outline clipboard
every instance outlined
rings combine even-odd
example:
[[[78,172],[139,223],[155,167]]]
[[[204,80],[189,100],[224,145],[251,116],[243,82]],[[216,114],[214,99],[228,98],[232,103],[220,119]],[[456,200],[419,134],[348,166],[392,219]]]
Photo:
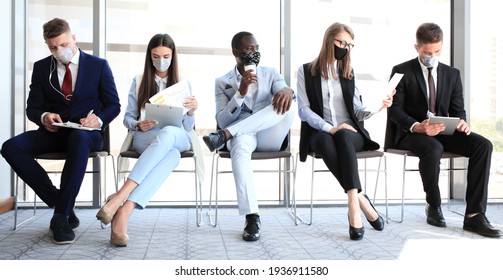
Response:
[[[157,123],[156,127],[161,127],[169,126],[182,127],[182,121],[184,112],[182,107],[178,107],[169,105],[146,103],[145,106],[145,120],[150,118],[158,122]]]

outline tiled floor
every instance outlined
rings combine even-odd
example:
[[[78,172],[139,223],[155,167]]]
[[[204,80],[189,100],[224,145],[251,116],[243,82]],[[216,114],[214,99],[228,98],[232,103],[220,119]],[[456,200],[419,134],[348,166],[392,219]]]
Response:
[[[462,230],[462,217],[449,211],[444,207],[444,214],[448,224],[448,228],[437,228],[425,224],[424,205],[406,205],[404,223],[389,222],[382,233],[374,230],[365,222],[366,231],[364,239],[356,242],[348,239],[347,207],[315,208],[314,223],[310,226],[302,224],[295,226],[293,220],[284,208],[261,208],[262,238],[257,242],[248,243],[241,240],[241,233],[244,221],[238,216],[235,208],[219,209],[218,227],[209,226],[206,216],[202,227],[196,227],[195,210],[192,208],[148,208],[144,210],[136,210],[131,217],[129,229],[130,242],[126,248],[115,248],[108,243],[110,228],[101,229],[99,221],[95,219],[96,209],[77,209],[76,212],[82,223],[76,231],[76,242],[70,245],[54,245],[47,231],[52,212],[47,209],[40,210],[35,218],[20,227],[16,231],[12,231],[13,211],[0,216],[0,259],[10,260],[160,260],[395,260],[422,255],[430,251],[435,253],[435,246],[453,243],[460,253],[464,253],[463,246],[468,243],[485,246],[489,244],[502,247],[503,239],[495,239],[485,238]],[[503,230],[503,204],[489,204],[487,216],[494,226]],[[20,219],[29,216],[30,210],[21,210]],[[399,206],[392,206],[390,212],[394,215],[398,214]],[[471,254],[483,255],[487,252],[471,252]],[[307,209],[303,208],[299,212],[307,214]],[[415,243],[423,246],[415,247]]]

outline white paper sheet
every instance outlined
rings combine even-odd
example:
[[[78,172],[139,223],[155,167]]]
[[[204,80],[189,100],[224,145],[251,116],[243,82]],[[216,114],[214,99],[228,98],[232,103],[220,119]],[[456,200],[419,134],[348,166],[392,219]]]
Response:
[[[188,109],[183,106],[184,100],[190,96],[191,96],[190,86],[187,80],[183,80],[159,92],[153,96],[149,99],[150,103],[156,104],[169,105],[177,107],[183,107],[183,114],[187,113]]]
[[[395,73],[393,77],[389,80],[389,82],[385,84],[382,88],[382,90],[379,86],[379,90],[378,95],[382,97],[380,98],[379,99],[378,104],[374,104],[368,107],[367,108],[368,111],[375,112],[379,111],[380,108],[381,110],[382,104],[382,100],[384,100],[387,96],[391,94],[396,87],[400,81],[404,74],[399,73]]]
[[[51,124],[54,126],[76,129],[92,131],[93,130],[102,130],[99,128],[86,127],[81,124],[76,123],[67,121],[69,122],[59,123],[55,122]]]

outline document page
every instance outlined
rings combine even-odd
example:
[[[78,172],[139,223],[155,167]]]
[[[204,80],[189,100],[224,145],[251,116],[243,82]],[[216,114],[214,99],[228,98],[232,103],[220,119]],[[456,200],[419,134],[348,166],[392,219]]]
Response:
[[[52,125],[65,128],[69,128],[76,129],[92,131],[93,130],[102,130],[99,128],[86,127],[81,124],[76,123],[68,121],[68,122],[61,123],[53,122]]]
[[[191,95],[190,86],[187,80],[183,80],[159,92],[155,95],[150,98],[149,101],[154,104],[167,105],[183,108],[183,114],[187,113],[188,109],[183,106],[183,101]]]
[[[391,79],[390,78],[389,82],[382,87],[378,87],[378,92],[377,94],[382,97],[380,99],[379,97],[379,102],[378,104],[374,104],[368,107],[367,110],[373,112],[377,112],[382,106],[382,100],[384,100],[387,96],[391,94],[398,84],[402,78],[404,74],[399,73],[395,73]]]

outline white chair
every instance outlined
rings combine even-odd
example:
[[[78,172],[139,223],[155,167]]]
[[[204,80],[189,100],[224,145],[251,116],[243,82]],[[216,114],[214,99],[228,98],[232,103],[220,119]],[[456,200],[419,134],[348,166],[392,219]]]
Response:
[[[363,168],[359,168],[359,172],[364,172],[364,178],[363,182],[364,190],[366,190],[367,180],[367,172],[377,172],[374,190],[374,194],[373,201],[374,203],[379,180],[379,174],[384,171],[385,179],[385,189],[386,217],[388,217],[387,196],[387,181],[386,164],[386,160],[384,152],[380,151],[362,151],[356,153],[358,160],[363,160],[364,164]],[[319,169],[315,169],[315,160],[323,158],[313,152],[312,152],[307,155],[311,157],[311,183],[310,190],[311,188],[310,203],[310,211],[309,220],[305,221],[297,212],[296,186],[295,183],[292,191],[293,203],[291,213],[295,221],[295,224],[298,225],[298,221],[307,225],[311,225],[313,220],[313,208],[314,180],[314,174],[322,172],[331,172],[327,168]],[[378,168],[367,168],[367,159],[378,159]],[[381,162],[384,157],[384,170],[381,166]],[[297,154],[296,169],[298,162],[299,154]]]
[[[279,188],[281,191],[281,182],[283,181],[281,177],[285,174],[292,175],[293,180],[295,180],[295,172],[293,156],[289,149],[289,133],[285,138],[280,151],[274,152],[253,152],[251,157],[252,161],[263,160],[271,160],[278,159],[278,169],[258,169],[254,170],[254,173],[278,173]],[[213,155],[211,176],[209,208],[208,214],[210,219],[210,224],[216,227],[218,220],[218,192],[219,174],[228,174],[232,173],[232,170],[221,170],[219,166],[219,159],[231,159],[230,152],[224,148],[216,151]],[[288,204],[288,188],[285,184],[285,204]],[[214,208],[212,204],[213,198],[212,192],[213,188],[213,182],[215,182],[215,193]],[[281,163],[285,160],[288,160],[289,167]]]
[[[395,139],[397,136],[397,127],[392,121],[388,119],[386,129],[385,136],[384,151],[387,153],[402,156],[403,158],[402,181],[401,208],[401,212],[400,219],[396,219],[388,218],[391,220],[399,223],[403,222],[404,213],[405,193],[405,182],[406,172],[419,172],[419,168],[409,168],[407,165],[407,159],[413,157],[417,158],[417,155],[412,152],[408,150],[397,149],[393,144]],[[461,167],[455,167],[451,165],[454,159],[460,159],[465,157],[454,153],[447,152],[443,152],[440,160],[448,160],[447,168],[441,168],[440,171],[466,171],[467,169],[465,166]],[[448,208],[450,211],[460,215],[465,215],[451,209],[450,185],[447,189]]]
[[[100,151],[94,151],[89,154],[89,159],[97,159],[98,161],[97,169],[94,169],[94,163],[92,170],[86,170],[86,174],[97,174],[100,178],[98,187],[100,191],[99,190],[98,204],[93,206],[100,206],[106,196],[106,178],[103,178],[106,173],[106,161],[106,157],[112,157],[112,164],[115,165],[115,161],[113,156],[110,152],[110,136],[109,127],[104,130],[104,140],[103,149]],[[19,185],[19,178],[17,175],[14,191],[14,223],[13,230],[15,230],[21,225],[35,217],[37,208],[37,196],[34,194],[33,209],[33,215],[18,224],[18,207]],[[67,153],[61,152],[57,152],[53,153],[48,153],[40,154],[33,156],[37,160],[57,160],[62,161],[66,160]],[[50,174],[59,174],[63,171],[46,171]],[[104,165],[102,165],[102,159],[104,159],[105,163]],[[101,169],[102,166],[105,166],[103,172]],[[26,185],[23,193],[26,194]],[[115,173],[115,166],[112,167]]]
[[[181,153],[181,159],[192,159],[194,163],[194,169],[176,169],[172,172],[186,173],[190,173],[194,174],[195,197],[196,211],[196,223],[199,227],[202,223],[202,204],[201,185],[199,182],[196,170],[196,156],[193,150],[189,150]],[[116,189],[118,189],[118,185],[120,180],[121,174],[128,174],[131,170],[128,165],[123,161],[131,159],[136,160],[142,155],[135,151],[131,150],[132,146],[132,132],[128,132],[128,134],[122,146],[121,151],[117,158]]]

